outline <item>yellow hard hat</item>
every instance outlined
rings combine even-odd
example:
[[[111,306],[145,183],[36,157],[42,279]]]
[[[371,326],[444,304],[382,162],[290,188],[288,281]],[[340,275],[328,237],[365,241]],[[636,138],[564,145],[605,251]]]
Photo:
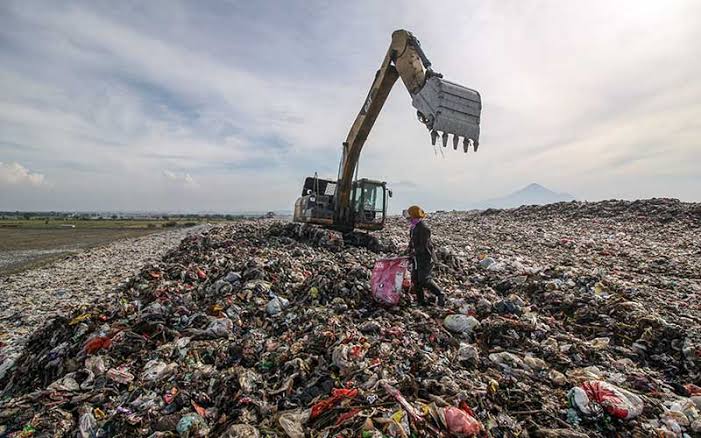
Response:
[[[422,208],[416,205],[413,205],[403,212],[404,217],[415,219],[421,219],[426,217],[426,214]]]

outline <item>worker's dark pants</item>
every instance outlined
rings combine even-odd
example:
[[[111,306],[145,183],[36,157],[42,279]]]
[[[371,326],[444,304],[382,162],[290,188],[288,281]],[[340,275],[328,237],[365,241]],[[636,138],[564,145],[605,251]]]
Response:
[[[428,289],[433,294],[437,297],[439,305],[443,306],[445,303],[445,295],[440,287],[435,283],[430,274],[431,269],[426,269],[427,273],[423,272],[420,273],[417,269],[412,269],[412,281],[419,304],[426,304],[424,289]]]

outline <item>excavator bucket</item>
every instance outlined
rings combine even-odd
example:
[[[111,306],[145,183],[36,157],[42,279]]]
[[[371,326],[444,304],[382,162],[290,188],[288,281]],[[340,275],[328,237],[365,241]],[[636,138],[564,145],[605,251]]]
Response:
[[[432,143],[435,145],[440,133],[442,143],[444,147],[448,144],[448,136],[453,135],[452,145],[456,150],[461,138],[463,147],[465,153],[471,145],[476,152],[479,145],[481,103],[481,98],[478,92],[455,83],[445,80],[438,76],[431,76],[418,93],[412,95],[412,105],[416,108],[419,119],[430,130]]]

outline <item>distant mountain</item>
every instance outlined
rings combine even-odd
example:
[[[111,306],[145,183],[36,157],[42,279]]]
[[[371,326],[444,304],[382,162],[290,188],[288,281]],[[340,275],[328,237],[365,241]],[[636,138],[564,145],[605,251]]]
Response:
[[[470,207],[475,209],[498,208],[515,208],[524,205],[541,205],[559,202],[576,200],[573,195],[566,193],[558,193],[548,189],[537,183],[532,183],[525,187],[504,197],[490,199],[475,203]]]

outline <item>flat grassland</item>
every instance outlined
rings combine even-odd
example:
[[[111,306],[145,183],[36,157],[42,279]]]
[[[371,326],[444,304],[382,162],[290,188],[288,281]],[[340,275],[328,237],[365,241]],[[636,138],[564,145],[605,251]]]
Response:
[[[99,246],[120,239],[142,236],[174,228],[195,225],[202,221],[144,220],[113,220],[109,219],[97,220],[72,220],[54,219],[50,220],[30,219],[21,219],[17,220],[0,220],[0,276],[9,275],[46,264],[84,249]]]

